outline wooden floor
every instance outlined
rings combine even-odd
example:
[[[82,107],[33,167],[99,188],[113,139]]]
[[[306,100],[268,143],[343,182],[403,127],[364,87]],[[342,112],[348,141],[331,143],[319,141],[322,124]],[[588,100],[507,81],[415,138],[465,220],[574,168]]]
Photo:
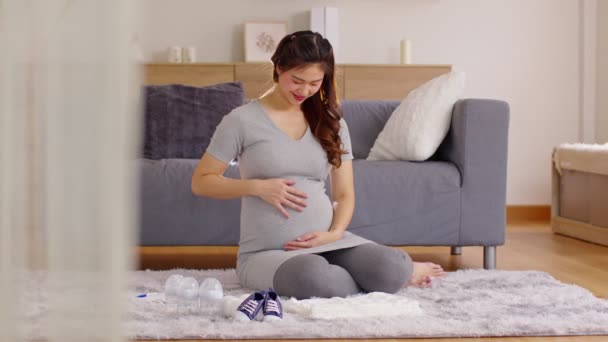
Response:
[[[507,230],[507,240],[505,245],[498,248],[497,265],[499,269],[510,270],[538,270],[547,272],[562,282],[575,284],[587,288],[597,296],[603,298],[608,298],[608,247],[601,246],[562,236],[552,234],[548,222],[523,222],[509,224]],[[447,247],[407,247],[403,249],[408,251],[416,261],[432,261],[440,264],[448,271],[466,268],[479,268],[482,264],[482,247],[464,247],[461,256],[451,256]],[[499,338],[464,338],[420,339],[364,339],[356,341],[434,341],[441,342],[464,341],[515,342],[529,341],[534,342],[608,341],[608,336],[580,336],[578,337],[521,337]],[[196,257],[196,250],[192,249],[169,253],[163,258],[152,255],[153,250],[142,249],[140,253],[142,265],[148,268],[159,268],[174,267],[176,262],[184,263],[190,267],[200,266],[200,257]],[[213,259],[223,267],[227,267],[234,262],[235,249],[228,247],[216,247]],[[299,340],[297,341],[324,341],[323,340]],[[282,340],[267,340],[276,342]]]

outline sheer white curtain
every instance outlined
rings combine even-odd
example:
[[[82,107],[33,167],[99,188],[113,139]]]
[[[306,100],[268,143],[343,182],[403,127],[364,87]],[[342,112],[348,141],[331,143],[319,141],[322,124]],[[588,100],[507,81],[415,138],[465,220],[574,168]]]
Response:
[[[133,263],[132,247],[135,233],[135,199],[136,179],[130,162],[136,154],[139,138],[138,69],[132,54],[132,46],[139,10],[138,1],[132,0],[0,0],[0,325],[0,334],[9,341],[25,340],[28,334],[24,317],[33,306],[24,304],[28,300],[39,300],[42,324],[37,332],[52,341],[118,341],[124,339],[121,323],[125,300],[126,275]],[[39,287],[25,288],[34,275],[41,276]]]

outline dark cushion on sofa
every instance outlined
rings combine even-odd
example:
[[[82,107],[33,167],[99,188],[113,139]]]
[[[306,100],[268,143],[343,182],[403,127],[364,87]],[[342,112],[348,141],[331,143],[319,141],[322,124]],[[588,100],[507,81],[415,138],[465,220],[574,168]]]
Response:
[[[180,85],[145,86],[145,93],[143,157],[149,159],[178,158],[189,158],[198,159],[203,155],[216,128],[223,116],[244,103],[244,90],[241,82],[230,82],[204,87],[196,87]]]

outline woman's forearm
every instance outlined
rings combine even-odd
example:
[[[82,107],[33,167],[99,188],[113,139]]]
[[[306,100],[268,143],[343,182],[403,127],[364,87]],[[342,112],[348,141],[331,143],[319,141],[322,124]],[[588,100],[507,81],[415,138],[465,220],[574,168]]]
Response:
[[[257,180],[253,179],[235,179],[227,178],[223,176],[215,174],[211,174],[207,175],[200,175],[192,179],[191,188],[193,194],[218,199],[231,199],[246,196],[253,196],[257,194]]]
[[[338,203],[334,209],[334,213],[331,225],[329,231],[338,233],[342,235],[349,225],[352,218],[354,212],[355,200],[354,196],[343,196],[341,197],[334,198],[334,201]]]

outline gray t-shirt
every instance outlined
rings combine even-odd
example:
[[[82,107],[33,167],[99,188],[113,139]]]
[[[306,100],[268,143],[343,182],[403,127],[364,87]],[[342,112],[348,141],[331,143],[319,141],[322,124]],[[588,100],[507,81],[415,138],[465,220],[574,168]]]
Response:
[[[243,286],[258,289],[263,289],[272,286],[272,278],[278,267],[286,260],[293,256],[305,253],[316,253],[355,246],[369,241],[352,234],[346,234],[342,240],[314,248],[291,251],[283,251],[284,243],[309,232],[329,230],[333,216],[333,209],[331,201],[325,192],[325,182],[331,168],[326,153],[309,128],[299,140],[293,139],[275,125],[259,101],[255,100],[247,104],[235,109],[223,118],[216,130],[208,148],[207,153],[222,161],[227,163],[238,157],[240,174],[243,179],[260,179],[281,178],[295,180],[294,187],[308,195],[306,208],[301,212],[285,207],[290,214],[290,219],[285,218],[276,208],[259,198],[252,196],[246,196],[242,198],[239,252],[237,270]],[[342,118],[340,133],[343,144],[342,148],[349,152],[342,155],[342,161],[353,160],[347,125]]]

